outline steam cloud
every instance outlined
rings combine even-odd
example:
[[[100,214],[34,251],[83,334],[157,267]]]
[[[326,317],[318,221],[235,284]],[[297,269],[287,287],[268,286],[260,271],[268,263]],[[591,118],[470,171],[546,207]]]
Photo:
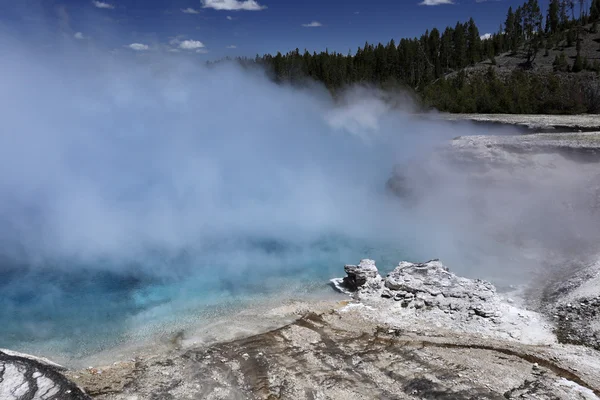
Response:
[[[75,285],[82,274],[110,273],[155,279],[194,277],[201,287],[218,286],[224,291],[248,281],[248,275],[288,275],[291,264],[330,269],[322,274],[338,276],[342,263],[358,261],[346,257],[371,256],[361,246],[389,246],[413,262],[439,256],[459,273],[505,276],[530,269],[532,261],[523,251],[523,241],[534,241],[544,249],[561,244],[572,251],[571,243],[593,244],[599,236],[597,216],[591,218],[576,193],[588,186],[591,166],[582,175],[580,164],[557,155],[540,156],[540,165],[515,180],[510,172],[492,170],[477,179],[459,165],[434,155],[433,150],[455,136],[482,133],[482,128],[467,124],[452,124],[416,118],[404,99],[399,109],[387,95],[366,87],[355,87],[336,100],[316,84],[303,89],[273,84],[262,71],[240,69],[231,63],[208,69],[187,58],[165,58],[151,53],[111,54],[91,48],[83,52],[65,44],[35,51],[3,37],[3,60],[0,64],[0,246],[0,272],[9,278],[0,284],[0,321],[9,321],[3,329],[22,341],[24,329],[48,309],[64,309],[63,317],[82,308],[89,323],[98,309],[79,299],[69,309],[61,293],[69,283],[40,280],[36,273],[74,275]],[[386,190],[386,183],[396,165],[414,201],[401,201]],[[116,296],[100,297],[111,304],[101,311],[111,317],[128,301]],[[27,330],[36,336],[42,330],[39,324]],[[575,204],[575,211],[565,211],[564,203]],[[37,295],[35,303],[21,299]],[[388,268],[400,260],[393,258]]]
[[[3,89],[0,99],[3,114],[0,141],[0,247],[2,256],[30,266],[42,266],[51,262],[54,268],[72,268],[72,264],[94,268],[118,269],[135,264],[137,272],[153,275],[187,273],[217,264],[231,266],[230,273],[271,263],[282,268],[280,253],[268,252],[266,259],[245,250],[269,240],[302,249],[326,237],[339,236],[365,241],[384,241],[409,250],[408,257],[448,257],[467,269],[469,253],[488,238],[503,223],[518,233],[516,215],[532,207],[539,213],[553,197],[553,204],[568,201],[563,188],[578,166],[565,159],[558,175],[552,171],[542,187],[537,174],[549,175],[544,169],[531,169],[529,183],[534,188],[525,195],[520,189],[521,182],[500,177],[504,187],[471,179],[464,169],[433,156],[433,149],[458,135],[481,133],[482,129],[471,125],[436,122],[411,117],[409,103],[399,110],[387,96],[375,90],[357,86],[335,102],[323,88],[314,86],[302,89],[272,84],[261,71],[243,70],[230,63],[209,69],[185,59],[166,60],[157,56],[113,56],[97,51],[82,55],[64,47],[53,55],[31,52],[11,45],[0,68]],[[401,165],[401,173],[410,176],[411,190],[420,195],[417,206],[406,207],[384,189],[394,165]],[[487,208],[477,211],[469,201],[475,197]],[[529,229],[550,223],[541,216]],[[184,253],[187,267],[178,265]],[[561,213],[553,210],[554,220]]]
[[[246,238],[277,240],[287,243],[303,243],[331,233],[361,238],[383,237],[401,232],[404,222],[397,204],[385,194],[384,186],[394,164],[421,148],[458,133],[449,128],[442,131],[432,123],[415,122],[399,111],[391,109],[376,91],[358,88],[348,93],[343,105],[335,104],[323,89],[298,89],[272,84],[261,72],[243,71],[231,64],[209,69],[180,60],[176,64],[153,57],[140,58],[112,57],[96,54],[81,56],[67,50],[55,58],[13,49],[1,67],[4,90],[0,102],[3,112],[0,146],[0,190],[3,255],[37,265],[52,260],[74,260],[88,266],[104,259],[134,262],[157,250],[173,255],[183,251],[204,255],[208,245]],[[152,273],[161,273],[151,261]],[[239,264],[241,258],[230,256]]]

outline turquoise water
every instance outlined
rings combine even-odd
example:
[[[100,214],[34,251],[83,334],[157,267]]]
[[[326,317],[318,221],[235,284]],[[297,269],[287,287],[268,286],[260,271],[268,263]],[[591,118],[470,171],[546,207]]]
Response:
[[[198,324],[216,316],[222,316],[282,294],[299,299],[314,292],[327,291],[329,278],[343,276],[344,263],[356,263],[362,258],[374,258],[383,270],[392,268],[407,252],[390,243],[370,243],[339,237],[329,237],[307,244],[297,245],[270,240],[251,243],[241,250],[245,259],[233,255],[234,263],[210,261],[225,258],[214,254],[179,257],[161,263],[161,274],[150,274],[148,266],[127,264],[106,266],[94,265],[70,265],[66,268],[58,263],[34,266],[14,265],[9,268],[5,262],[0,289],[0,347],[46,354],[57,354],[67,358],[77,358],[155,333]]]

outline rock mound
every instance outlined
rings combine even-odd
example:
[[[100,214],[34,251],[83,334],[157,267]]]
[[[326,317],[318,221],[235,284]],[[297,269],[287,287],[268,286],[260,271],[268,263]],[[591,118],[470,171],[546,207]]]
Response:
[[[460,277],[454,274],[438,260],[433,260],[423,263],[400,262],[398,266],[384,278],[378,272],[373,260],[363,260],[357,265],[346,265],[347,278],[333,280],[335,286],[363,304],[371,307],[372,317],[380,321],[386,321],[393,325],[401,321],[404,326],[412,326],[416,329],[425,330],[445,329],[450,331],[482,334],[505,339],[515,339],[527,342],[551,342],[555,340],[546,321],[538,314],[515,306],[498,294],[493,284],[483,280]]]
[[[6,350],[0,349],[0,399],[5,400],[85,400],[90,398],[84,392],[62,375],[64,368],[45,359],[35,357]]]
[[[357,265],[345,265],[344,269],[348,277],[343,278],[343,285],[351,291],[355,291],[362,287],[369,287],[368,283],[377,285],[381,279],[374,261],[372,260],[364,259]]]
[[[499,312],[494,306],[497,299],[495,287],[491,283],[478,279],[474,280],[456,276],[438,260],[432,260],[425,263],[413,263],[402,261],[385,279],[380,276],[374,261],[366,259],[355,265],[346,265],[344,269],[348,276],[342,279],[339,286],[354,294],[357,299],[367,300],[374,297],[381,297],[401,302],[403,307],[410,307],[418,309],[436,307],[447,312],[466,311],[471,315],[477,315],[487,318],[498,316]]]
[[[491,283],[480,280],[473,280],[456,276],[438,260],[433,260],[426,263],[417,264],[406,262],[401,262],[398,267],[387,276],[384,283],[385,288],[382,292],[382,297],[392,298],[397,301],[401,301],[404,307],[412,306],[418,309],[425,307],[437,307],[443,311],[455,312],[466,311],[471,315],[477,315],[487,318],[500,316],[500,312],[492,300],[496,300],[496,289]]]

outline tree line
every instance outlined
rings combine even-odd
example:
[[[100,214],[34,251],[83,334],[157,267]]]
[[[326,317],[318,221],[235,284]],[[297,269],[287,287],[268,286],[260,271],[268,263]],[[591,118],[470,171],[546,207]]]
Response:
[[[455,73],[487,59],[494,66],[496,56],[505,53],[520,54],[523,59],[520,69],[527,70],[532,68],[540,52],[566,40],[568,46],[577,46],[577,55],[572,66],[563,54],[554,60],[555,71],[578,72],[587,69],[600,71],[600,65],[588,62],[580,55],[582,30],[585,25],[592,23],[592,31],[597,30],[600,19],[600,0],[592,0],[588,10],[583,0],[554,0],[550,0],[544,19],[538,0],[528,0],[517,9],[509,8],[505,21],[494,34],[482,36],[473,18],[445,28],[443,32],[435,28],[428,30],[419,37],[402,39],[397,44],[393,39],[386,43],[373,44],[368,42],[354,52],[342,53],[325,51],[319,53],[296,49],[285,54],[279,52],[275,55],[267,54],[253,58],[236,58],[241,65],[265,67],[276,82],[302,84],[307,78],[319,81],[334,93],[348,85],[359,83],[375,84],[383,88],[401,87],[413,90],[422,95],[425,103],[446,110],[462,110],[464,107],[454,107],[439,101],[440,97],[458,96],[454,88],[472,84],[464,75],[459,80]],[[516,75],[505,78],[494,76],[495,85],[525,85],[523,75],[517,75],[522,71],[515,71]],[[535,108],[539,112],[576,112],[564,107],[545,108],[536,106],[527,109]],[[575,85],[578,79],[559,80],[557,92],[565,91],[564,85]],[[494,108],[497,112],[519,112],[515,108],[498,106]],[[589,111],[586,106],[578,106],[577,111]],[[465,107],[470,111],[478,112],[480,108]],[[526,84],[528,90],[535,90],[534,85]],[[478,89],[493,90],[487,85]],[[454,77],[450,79],[444,78],[453,73]]]

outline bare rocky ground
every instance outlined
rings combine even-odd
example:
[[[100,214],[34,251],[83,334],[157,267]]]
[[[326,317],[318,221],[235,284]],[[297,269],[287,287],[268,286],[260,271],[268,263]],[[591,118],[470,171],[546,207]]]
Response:
[[[554,319],[556,327],[555,331],[559,341],[563,343],[579,344],[600,350],[600,294],[598,289],[600,285],[600,261],[589,265],[576,266],[567,273],[557,274],[550,277],[536,297],[540,299],[540,309],[547,315]]]
[[[431,117],[435,118],[453,121],[471,121],[475,122],[501,124],[524,127],[534,132],[545,131],[555,132],[579,130],[600,132],[600,115],[540,115],[510,114],[458,114],[440,113]]]
[[[569,47],[565,32],[564,36],[559,40],[553,38],[551,47],[542,49],[538,52],[531,68],[525,66],[527,60],[526,51],[522,48],[516,53],[509,52],[497,55],[494,61],[487,59],[472,66],[465,67],[464,71],[467,76],[485,73],[491,67],[499,77],[508,76],[516,70],[521,70],[528,73],[539,74],[552,74],[562,80],[567,80],[575,78],[585,78],[591,83],[597,85],[599,81],[599,74],[594,71],[582,71],[578,73],[555,71],[553,63],[563,52],[570,70],[574,66],[577,54],[577,47],[574,41]],[[600,61],[600,30],[594,31],[592,24],[588,24],[581,30],[580,53],[582,58],[587,59],[590,66]],[[451,72],[449,76],[456,76],[459,72]],[[561,116],[557,116],[560,121]]]

